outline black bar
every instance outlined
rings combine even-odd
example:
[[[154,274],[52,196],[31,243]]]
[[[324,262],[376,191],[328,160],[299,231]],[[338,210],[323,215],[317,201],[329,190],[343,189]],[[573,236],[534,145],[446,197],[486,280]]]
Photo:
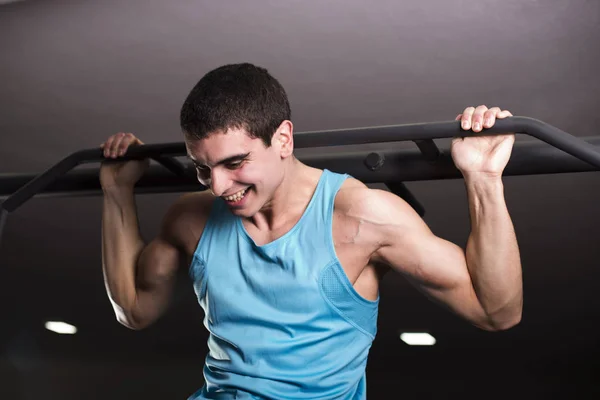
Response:
[[[1,208],[11,212],[17,208],[57,179],[80,164],[107,160],[103,155],[102,149],[90,149],[74,153],[62,160],[45,172],[39,175],[17,190],[16,192],[0,205]],[[185,144],[179,144],[170,147],[177,148],[177,151],[168,151],[165,154],[155,150],[163,145],[146,145],[137,147],[136,150],[145,147],[150,147],[152,151],[149,157],[154,159],[168,170],[179,176],[188,176],[186,168],[183,164],[174,159],[167,157],[170,155],[174,156],[178,155],[182,146],[185,155]],[[135,152],[126,157],[122,157],[121,160],[126,160],[141,159],[145,158],[143,152]]]
[[[423,155],[427,161],[433,162],[440,156],[440,152],[434,141],[431,139],[426,139],[422,140],[416,140],[414,141]]]
[[[99,168],[85,168],[71,171],[47,186],[43,191],[36,194],[35,198],[80,196],[97,196],[102,194],[99,178]],[[192,175],[175,175],[161,167],[156,165],[151,165],[145,174],[136,185],[135,189],[136,193],[184,192],[206,190]],[[37,176],[30,174],[0,174],[0,197],[9,196]]]
[[[181,176],[185,176],[188,172],[184,164],[173,158],[167,157],[155,157],[155,161],[156,161],[175,174]]]
[[[52,167],[29,182],[18,190],[1,204],[0,207],[10,212],[13,211],[51,183],[80,164],[94,162],[101,162],[107,160],[103,154],[103,150],[98,148],[79,151],[71,154]],[[185,143],[170,143],[165,144],[144,145],[129,148],[127,154],[123,157],[118,158],[121,160],[129,160],[149,158],[155,159],[169,170],[173,170],[178,175],[186,175],[179,173],[183,170],[168,162],[164,165],[165,160],[169,160],[168,157],[186,155]]]
[[[9,212],[7,210],[0,208],[0,245],[2,242],[2,236]]]
[[[300,133],[295,138],[295,146],[299,148],[325,146],[336,146],[411,140],[417,140],[474,135],[461,129],[459,121],[427,123],[338,130]],[[485,130],[477,135],[485,135],[511,132],[526,133],[544,141],[595,166],[600,167],[600,154],[593,146],[552,126],[528,117],[511,117],[503,120],[497,120],[493,128]],[[81,163],[105,160],[101,148],[94,148],[73,153],[14,193],[0,206],[10,212],[13,211],[48,185]],[[185,146],[182,142],[131,147],[121,160],[134,159],[185,155]]]
[[[476,134],[471,131],[463,131],[460,125],[460,121],[440,122],[387,126],[324,131],[307,132],[296,136],[295,143],[300,145],[295,147],[311,147],[347,145],[401,141],[472,136],[480,136],[512,132],[528,134],[589,163],[600,168],[600,152],[585,143],[580,139],[542,121],[527,117],[516,116],[496,121],[493,127]]]
[[[365,183],[402,182],[453,179],[459,179],[463,177],[455,167],[448,149],[442,149],[437,162],[433,163],[424,160],[420,151],[411,149],[392,150],[388,148],[374,151],[344,151],[342,147],[335,152],[323,154],[297,154],[299,160],[313,167],[349,174]],[[599,169],[551,146],[537,141],[517,142],[514,146],[511,157],[503,175],[510,176],[585,172],[598,171]],[[45,188],[43,192],[37,193],[36,197],[94,196],[102,194],[99,179],[99,168],[86,168],[70,172]],[[136,185],[136,193],[172,193],[205,190],[195,178],[190,176],[176,176],[160,167],[152,165]],[[37,176],[33,174],[0,174],[0,197],[9,196]],[[365,160],[374,154],[378,155],[381,161],[375,168],[369,168]],[[600,137],[590,137],[580,139],[600,150]]]
[[[182,163],[174,158],[170,157],[160,156],[153,156],[151,158],[170,171],[176,175],[180,176],[184,176],[188,174],[188,170],[186,166]],[[96,160],[96,158],[89,160],[83,160],[75,164],[71,169],[73,169],[80,164],[101,161],[114,162],[123,160],[123,158],[111,159],[113,158],[106,159],[102,156],[102,160]],[[146,157],[134,157],[140,160],[141,159]],[[133,159],[135,158],[131,157]]]

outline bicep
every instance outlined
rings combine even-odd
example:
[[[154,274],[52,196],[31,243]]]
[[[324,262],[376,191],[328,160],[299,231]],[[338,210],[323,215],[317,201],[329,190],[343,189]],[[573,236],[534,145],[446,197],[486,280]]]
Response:
[[[138,259],[135,273],[136,295],[135,305],[131,317],[137,326],[142,327],[147,326],[160,317],[167,308],[177,277],[177,272],[181,264],[182,254],[172,233],[169,224],[163,224],[160,235],[149,243],[143,250]]]
[[[405,276],[409,282],[431,299],[478,326],[486,327],[487,317],[478,299],[472,283],[467,264],[464,250],[452,242],[436,236],[412,208],[401,199],[385,199],[382,209],[386,209],[389,223],[381,225],[382,243],[375,255],[377,261],[388,265],[394,270]]]
[[[139,258],[139,268],[137,277],[140,288],[147,291],[167,291],[174,282],[178,268],[191,257],[201,236],[205,223],[214,199],[215,198],[204,193],[189,193],[181,196],[169,209],[165,215],[162,222],[159,236],[149,244]]]
[[[138,263],[136,274],[136,285],[139,290],[149,292],[167,289],[170,284],[174,279],[178,268],[180,264],[180,253],[177,248],[162,237],[158,237],[148,244],[141,254]]]
[[[175,277],[185,250],[185,239],[189,210],[189,205],[188,196],[182,196],[169,208],[163,218],[158,236],[146,246],[138,261],[138,268],[136,276],[139,289],[147,291],[162,290],[168,289],[168,287]]]
[[[443,290],[452,288],[468,278],[464,253],[461,248],[450,242],[436,236],[425,227],[410,227],[406,226],[396,229],[391,229],[388,235],[389,241],[378,249],[377,254],[381,261],[388,265],[394,270],[410,277],[413,281],[433,290]]]

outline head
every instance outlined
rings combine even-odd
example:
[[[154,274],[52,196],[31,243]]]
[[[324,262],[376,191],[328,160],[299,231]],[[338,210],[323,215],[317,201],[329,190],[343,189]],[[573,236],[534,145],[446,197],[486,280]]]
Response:
[[[233,211],[242,215],[251,216],[268,203],[283,180],[287,165],[293,157],[293,129],[290,108],[286,93],[280,83],[263,68],[246,63],[223,66],[207,73],[190,92],[181,109],[181,125],[189,155],[196,166],[199,181],[210,188],[216,196],[229,197],[246,190],[241,201],[229,203]]]

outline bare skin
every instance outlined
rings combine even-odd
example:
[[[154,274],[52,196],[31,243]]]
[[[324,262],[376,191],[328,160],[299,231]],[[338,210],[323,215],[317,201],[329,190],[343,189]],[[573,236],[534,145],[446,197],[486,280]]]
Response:
[[[520,321],[522,306],[522,279],[518,246],[504,200],[501,174],[510,156],[514,135],[457,139],[453,143],[453,157],[456,165],[463,173],[468,194],[472,228],[466,250],[435,236],[406,202],[389,192],[370,189],[356,179],[347,179],[335,198],[332,235],[338,259],[358,294],[369,300],[377,299],[381,277],[389,270],[398,271],[426,295],[482,329],[497,330],[510,328]],[[303,164],[293,156],[293,128],[291,122],[285,120],[275,133],[270,148],[240,130],[217,132],[202,141],[186,140],[188,154],[197,167],[199,181],[210,188],[212,192],[186,194],[172,205],[165,216],[159,236],[146,245],[140,237],[132,188],[147,167],[147,162],[133,162],[102,165],[101,182],[104,189],[103,238],[103,265],[107,290],[119,321],[132,329],[141,329],[153,323],[166,310],[173,287],[177,268],[185,261],[188,265],[201,236],[215,196],[234,200],[236,193],[246,190],[243,206],[231,205],[231,211],[241,217],[246,230],[257,244],[265,244],[282,236],[298,222],[313,194],[322,171]],[[477,132],[493,125],[495,119],[510,116],[508,111],[481,106],[468,108],[456,118],[464,123],[463,127]],[[133,134],[116,134],[103,143],[106,158],[115,159],[124,154],[129,146],[142,144]]]

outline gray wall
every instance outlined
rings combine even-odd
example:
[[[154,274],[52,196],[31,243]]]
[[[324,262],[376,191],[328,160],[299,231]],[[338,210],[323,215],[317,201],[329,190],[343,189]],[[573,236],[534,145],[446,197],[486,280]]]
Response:
[[[226,63],[249,61],[266,67],[287,87],[297,131],[451,120],[467,105],[498,105],[520,115],[537,118],[579,137],[597,135],[600,82],[600,2],[593,0],[549,1],[325,1],[78,1],[32,0],[0,5],[0,173],[39,172],[76,150],[98,146],[106,137],[118,131],[133,131],[147,143],[181,141],[177,117],[182,101],[196,81],[210,69]],[[523,323],[507,332],[481,332],[423,298],[398,276],[388,275],[383,282],[378,334],[368,368],[369,398],[598,398],[598,334],[594,329],[600,313],[598,295],[598,173],[589,173],[505,178],[507,199],[521,247],[525,286],[525,307]],[[202,385],[202,364],[206,349],[201,313],[184,270],[169,314],[147,331],[132,332],[116,323],[104,291],[100,261],[100,197],[33,199],[10,216],[0,248],[1,351],[0,390],[1,399],[147,399],[184,398]],[[427,209],[426,221],[436,234],[463,245],[468,234],[468,217],[462,180],[414,182],[407,185]],[[165,210],[177,194],[138,196],[143,236],[153,237]],[[430,330],[439,340],[434,348],[409,348],[397,339],[398,330]],[[43,330],[44,320],[65,319],[80,327],[78,335],[63,338]]]

